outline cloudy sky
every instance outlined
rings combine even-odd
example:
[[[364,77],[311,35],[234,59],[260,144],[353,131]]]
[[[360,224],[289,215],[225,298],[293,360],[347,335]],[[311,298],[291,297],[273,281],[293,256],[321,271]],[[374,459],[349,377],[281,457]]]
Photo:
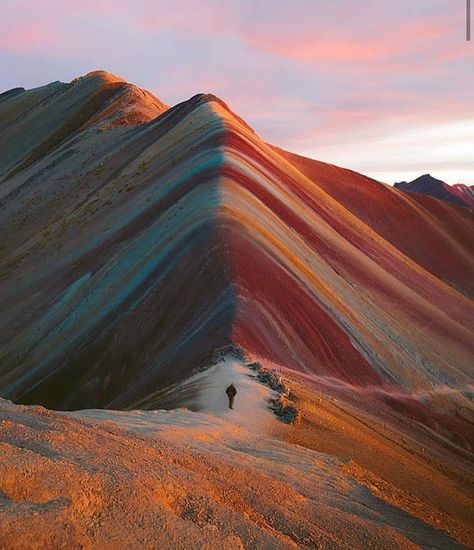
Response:
[[[267,141],[301,154],[355,169],[389,183],[428,172],[450,183],[474,183],[474,42],[466,42],[466,0],[67,0],[0,0],[0,91],[19,86],[30,88],[56,80],[68,81],[99,67],[148,89],[170,105],[201,92],[211,92],[221,97]]]

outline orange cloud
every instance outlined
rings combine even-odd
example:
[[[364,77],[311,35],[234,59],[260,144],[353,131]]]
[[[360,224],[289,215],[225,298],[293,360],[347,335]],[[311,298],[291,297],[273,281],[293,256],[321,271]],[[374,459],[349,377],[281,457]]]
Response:
[[[382,36],[375,35],[368,39],[357,36],[345,38],[335,38],[326,34],[315,31],[311,36],[291,35],[283,36],[274,30],[270,33],[255,33],[247,37],[248,41],[254,46],[268,51],[275,54],[305,61],[382,61],[397,57],[420,46],[420,41],[427,41],[440,40],[450,32],[438,22],[431,22],[427,21],[393,29]]]

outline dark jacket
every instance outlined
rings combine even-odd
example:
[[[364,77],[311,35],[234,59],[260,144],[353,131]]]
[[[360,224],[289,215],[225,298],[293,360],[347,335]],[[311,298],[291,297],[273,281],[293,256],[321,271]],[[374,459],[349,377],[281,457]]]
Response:
[[[226,394],[230,397],[235,397],[235,396],[237,393],[237,391],[234,385],[232,384],[226,388]]]

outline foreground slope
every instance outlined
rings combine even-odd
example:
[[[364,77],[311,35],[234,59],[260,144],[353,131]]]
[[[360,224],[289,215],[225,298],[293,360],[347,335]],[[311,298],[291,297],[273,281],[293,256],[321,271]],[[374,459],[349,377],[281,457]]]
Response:
[[[20,406],[0,399],[0,546],[11,549],[56,548],[222,548],[461,548],[472,540],[472,463],[452,449],[442,447],[418,426],[387,406],[364,412],[360,402],[365,397],[350,391],[349,400],[340,391],[335,398],[309,377],[285,371],[285,379],[304,418],[298,426],[281,424],[268,408],[268,400],[277,395],[254,378],[246,365],[229,354],[208,369],[179,384],[175,390],[185,402],[192,394],[197,412],[181,409],[173,411],[132,411],[88,410],[69,413],[51,411],[37,406]],[[233,380],[239,389],[233,411],[228,409],[224,388]]]
[[[39,137],[24,160],[14,147],[2,164],[0,229],[2,238],[0,333],[2,361],[0,384],[1,395],[26,403],[40,403],[57,408],[106,407],[159,407],[161,390],[209,361],[215,349],[232,342],[273,362],[338,383],[425,396],[423,405],[444,414],[457,413],[452,425],[436,429],[468,449],[472,446],[471,403],[474,310],[472,300],[474,215],[445,205],[425,207],[389,187],[349,171],[303,159],[267,145],[217,97],[202,94],[168,110],[160,101],[143,96],[133,89],[144,117],[115,118],[114,97],[104,100],[89,121],[44,147]],[[50,111],[68,121],[68,106],[63,97],[92,80],[105,87],[115,78],[99,73],[79,80],[64,91],[50,94],[32,110],[38,127],[50,125]],[[14,114],[21,111],[23,94],[44,94],[43,89],[6,96],[0,107],[8,115],[7,136],[20,135],[23,127]],[[86,92],[80,101],[87,105],[91,100]]]
[[[49,411],[41,407],[24,407],[1,401],[0,406],[1,435],[0,472],[0,545],[11,550],[43,548],[165,548],[280,549],[311,548],[460,548],[455,539],[442,531],[444,524],[434,527],[387,502],[354,477],[349,461],[280,441],[266,433],[248,431],[233,423],[233,417],[186,411],[83,411],[71,414]],[[262,411],[259,415],[271,417],[271,413]]]

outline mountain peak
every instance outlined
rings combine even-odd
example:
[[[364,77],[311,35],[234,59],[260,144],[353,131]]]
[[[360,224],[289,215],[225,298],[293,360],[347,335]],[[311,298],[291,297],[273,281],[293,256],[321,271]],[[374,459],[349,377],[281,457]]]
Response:
[[[64,83],[59,81],[25,91],[24,88],[16,88],[0,95],[0,102],[3,109],[0,119],[0,126],[3,136],[0,164],[0,173],[3,178],[11,177],[43,158],[45,158],[72,139],[76,139],[81,132],[92,127],[102,130],[121,127],[125,130],[145,124],[158,117],[170,107],[149,92],[125,81],[120,77],[103,70],[97,70],[76,78],[69,83]],[[21,118],[21,123],[15,124],[16,119]]]
[[[87,86],[93,82],[94,89],[93,93],[107,93],[113,96],[112,107],[104,111],[108,119],[113,114],[114,125],[138,124],[148,122],[162,113],[170,107],[150,92],[126,81],[121,77],[103,70],[96,70],[90,72],[71,81],[71,85],[83,84]]]
[[[420,176],[411,182],[411,183],[416,182],[423,182],[427,184],[436,185],[446,185],[445,182],[434,177],[431,174],[427,173]]]
[[[458,184],[452,187],[443,181],[436,178],[427,173],[420,176],[410,182],[404,181],[395,183],[394,187],[401,190],[420,194],[430,196],[455,205],[474,208],[474,199],[472,191],[466,185]]]
[[[196,94],[186,101],[178,105],[186,105],[187,108],[195,109],[201,105],[210,104],[215,104],[218,108],[222,108],[230,117],[236,121],[242,126],[248,130],[255,134],[254,129],[243,119],[238,115],[229,107],[227,103],[213,93],[200,93]]]
[[[95,79],[104,83],[114,83],[125,82],[124,79],[114,74],[101,69],[97,70],[91,71],[82,76],[77,78],[73,81],[78,80]]]
[[[207,93],[201,92],[196,94],[190,98],[190,101],[194,101],[200,103],[209,103],[211,102],[224,103],[219,97],[212,93]]]

